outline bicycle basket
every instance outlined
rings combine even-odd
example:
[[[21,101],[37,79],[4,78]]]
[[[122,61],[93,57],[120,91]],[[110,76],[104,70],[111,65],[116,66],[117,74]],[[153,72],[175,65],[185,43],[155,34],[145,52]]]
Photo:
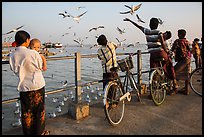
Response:
[[[135,67],[133,65],[132,57],[127,57],[125,58],[117,61],[117,62],[122,72],[129,70]]]

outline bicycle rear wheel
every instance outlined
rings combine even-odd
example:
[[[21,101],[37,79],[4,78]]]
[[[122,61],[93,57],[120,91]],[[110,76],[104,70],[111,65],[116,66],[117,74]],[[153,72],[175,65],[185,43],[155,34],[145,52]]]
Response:
[[[104,105],[104,109],[106,117],[107,118],[109,123],[114,126],[118,125],[122,120],[124,116],[124,111],[125,105],[124,100],[120,101],[119,102],[121,95],[122,97],[123,93],[119,85],[114,81],[110,81],[106,86],[104,90],[105,92],[103,101]]]
[[[202,68],[198,68],[194,70],[193,70],[190,75],[190,86],[193,91],[198,95],[202,97]]]
[[[166,76],[163,74],[159,74],[157,70],[153,70],[150,75],[150,93],[152,97],[152,99],[155,105],[157,106],[161,105],[164,101],[166,96],[166,85],[167,87]]]

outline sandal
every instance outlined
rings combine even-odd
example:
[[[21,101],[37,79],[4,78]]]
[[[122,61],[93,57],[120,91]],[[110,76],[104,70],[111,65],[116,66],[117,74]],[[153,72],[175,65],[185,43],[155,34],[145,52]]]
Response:
[[[49,135],[50,133],[50,131],[45,131],[40,135]]]

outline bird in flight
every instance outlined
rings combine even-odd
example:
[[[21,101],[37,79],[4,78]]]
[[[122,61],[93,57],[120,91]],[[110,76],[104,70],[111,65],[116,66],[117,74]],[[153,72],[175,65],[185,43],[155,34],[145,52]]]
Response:
[[[126,39],[121,40],[121,42],[117,37],[116,39],[118,42],[120,46],[122,46],[122,42],[126,41]]]
[[[66,10],[64,13],[61,12],[58,14],[63,16],[63,18],[67,17],[71,17],[69,16],[71,15],[67,14]]]
[[[163,21],[159,18],[158,19],[160,25],[161,23],[161,25],[165,22]]]
[[[136,16],[138,20],[138,22],[146,23],[142,20],[141,19],[137,13]]]
[[[104,26],[97,26],[99,27],[94,27],[89,30],[90,33],[92,30],[96,30],[100,28],[104,28]]]
[[[76,21],[77,21],[78,24],[81,16],[82,17],[86,12],[87,14],[87,11],[77,16],[74,16],[69,14],[70,18],[71,17]]]
[[[126,7],[130,9],[130,11],[124,12],[120,12],[120,14],[126,14],[130,13],[132,16],[134,12],[140,8],[142,4],[140,4],[135,6],[132,5],[131,7],[127,5],[123,5]]]
[[[125,30],[124,32],[125,29],[121,30],[118,26],[117,29],[118,30],[120,34],[125,33]]]
[[[17,31],[23,27],[24,25],[21,26],[16,28],[15,28],[10,31],[6,33],[2,34],[3,35],[9,34]]]
[[[62,37],[69,34],[70,33],[66,33],[62,35]]]
[[[82,44],[83,40],[75,40],[74,38],[74,42],[78,43],[80,46],[81,47],[83,47],[83,42]]]
[[[80,10],[82,8],[86,8],[81,6],[80,6],[75,8],[77,9],[75,10]]]

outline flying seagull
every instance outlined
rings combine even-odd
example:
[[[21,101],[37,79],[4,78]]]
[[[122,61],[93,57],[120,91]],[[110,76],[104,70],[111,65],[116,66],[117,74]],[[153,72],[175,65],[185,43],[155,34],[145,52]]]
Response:
[[[118,26],[117,29],[118,30],[120,34],[125,33],[125,30],[124,32],[125,29],[121,30]]]
[[[77,16],[74,16],[69,14],[70,18],[71,17],[76,21],[77,21],[78,24],[81,16],[82,17],[86,12],[87,14],[87,11]]]
[[[61,13],[58,14],[63,16],[63,18],[67,17],[71,17],[69,16],[71,15],[67,14],[66,10],[64,13],[59,12]]]
[[[82,45],[83,40],[78,41],[80,40],[75,40],[74,38],[74,42],[78,43],[80,46],[81,47],[83,47],[83,43]]]
[[[96,30],[100,28],[104,28],[104,26],[97,26],[99,27],[94,27],[89,30],[90,33],[92,30]]]
[[[138,4],[140,5],[132,6],[131,7],[127,5],[123,5],[126,7],[130,9],[130,11],[124,12],[120,12],[120,14],[126,14],[130,13],[132,16],[134,12],[140,8],[142,4]]]
[[[118,42],[120,46],[122,46],[122,42],[126,41],[126,39],[121,40],[121,42],[117,37],[116,39]]]
[[[141,19],[137,13],[136,16],[138,20],[138,22],[146,23],[142,20]]]
[[[82,8],[86,8],[84,7],[80,6],[75,9],[78,10]]]
[[[66,33],[62,35],[62,37],[69,34],[70,33]]]
[[[21,26],[16,28],[15,28],[8,32],[4,34],[1,35],[4,35],[9,34],[17,31],[23,27],[24,25]]]

